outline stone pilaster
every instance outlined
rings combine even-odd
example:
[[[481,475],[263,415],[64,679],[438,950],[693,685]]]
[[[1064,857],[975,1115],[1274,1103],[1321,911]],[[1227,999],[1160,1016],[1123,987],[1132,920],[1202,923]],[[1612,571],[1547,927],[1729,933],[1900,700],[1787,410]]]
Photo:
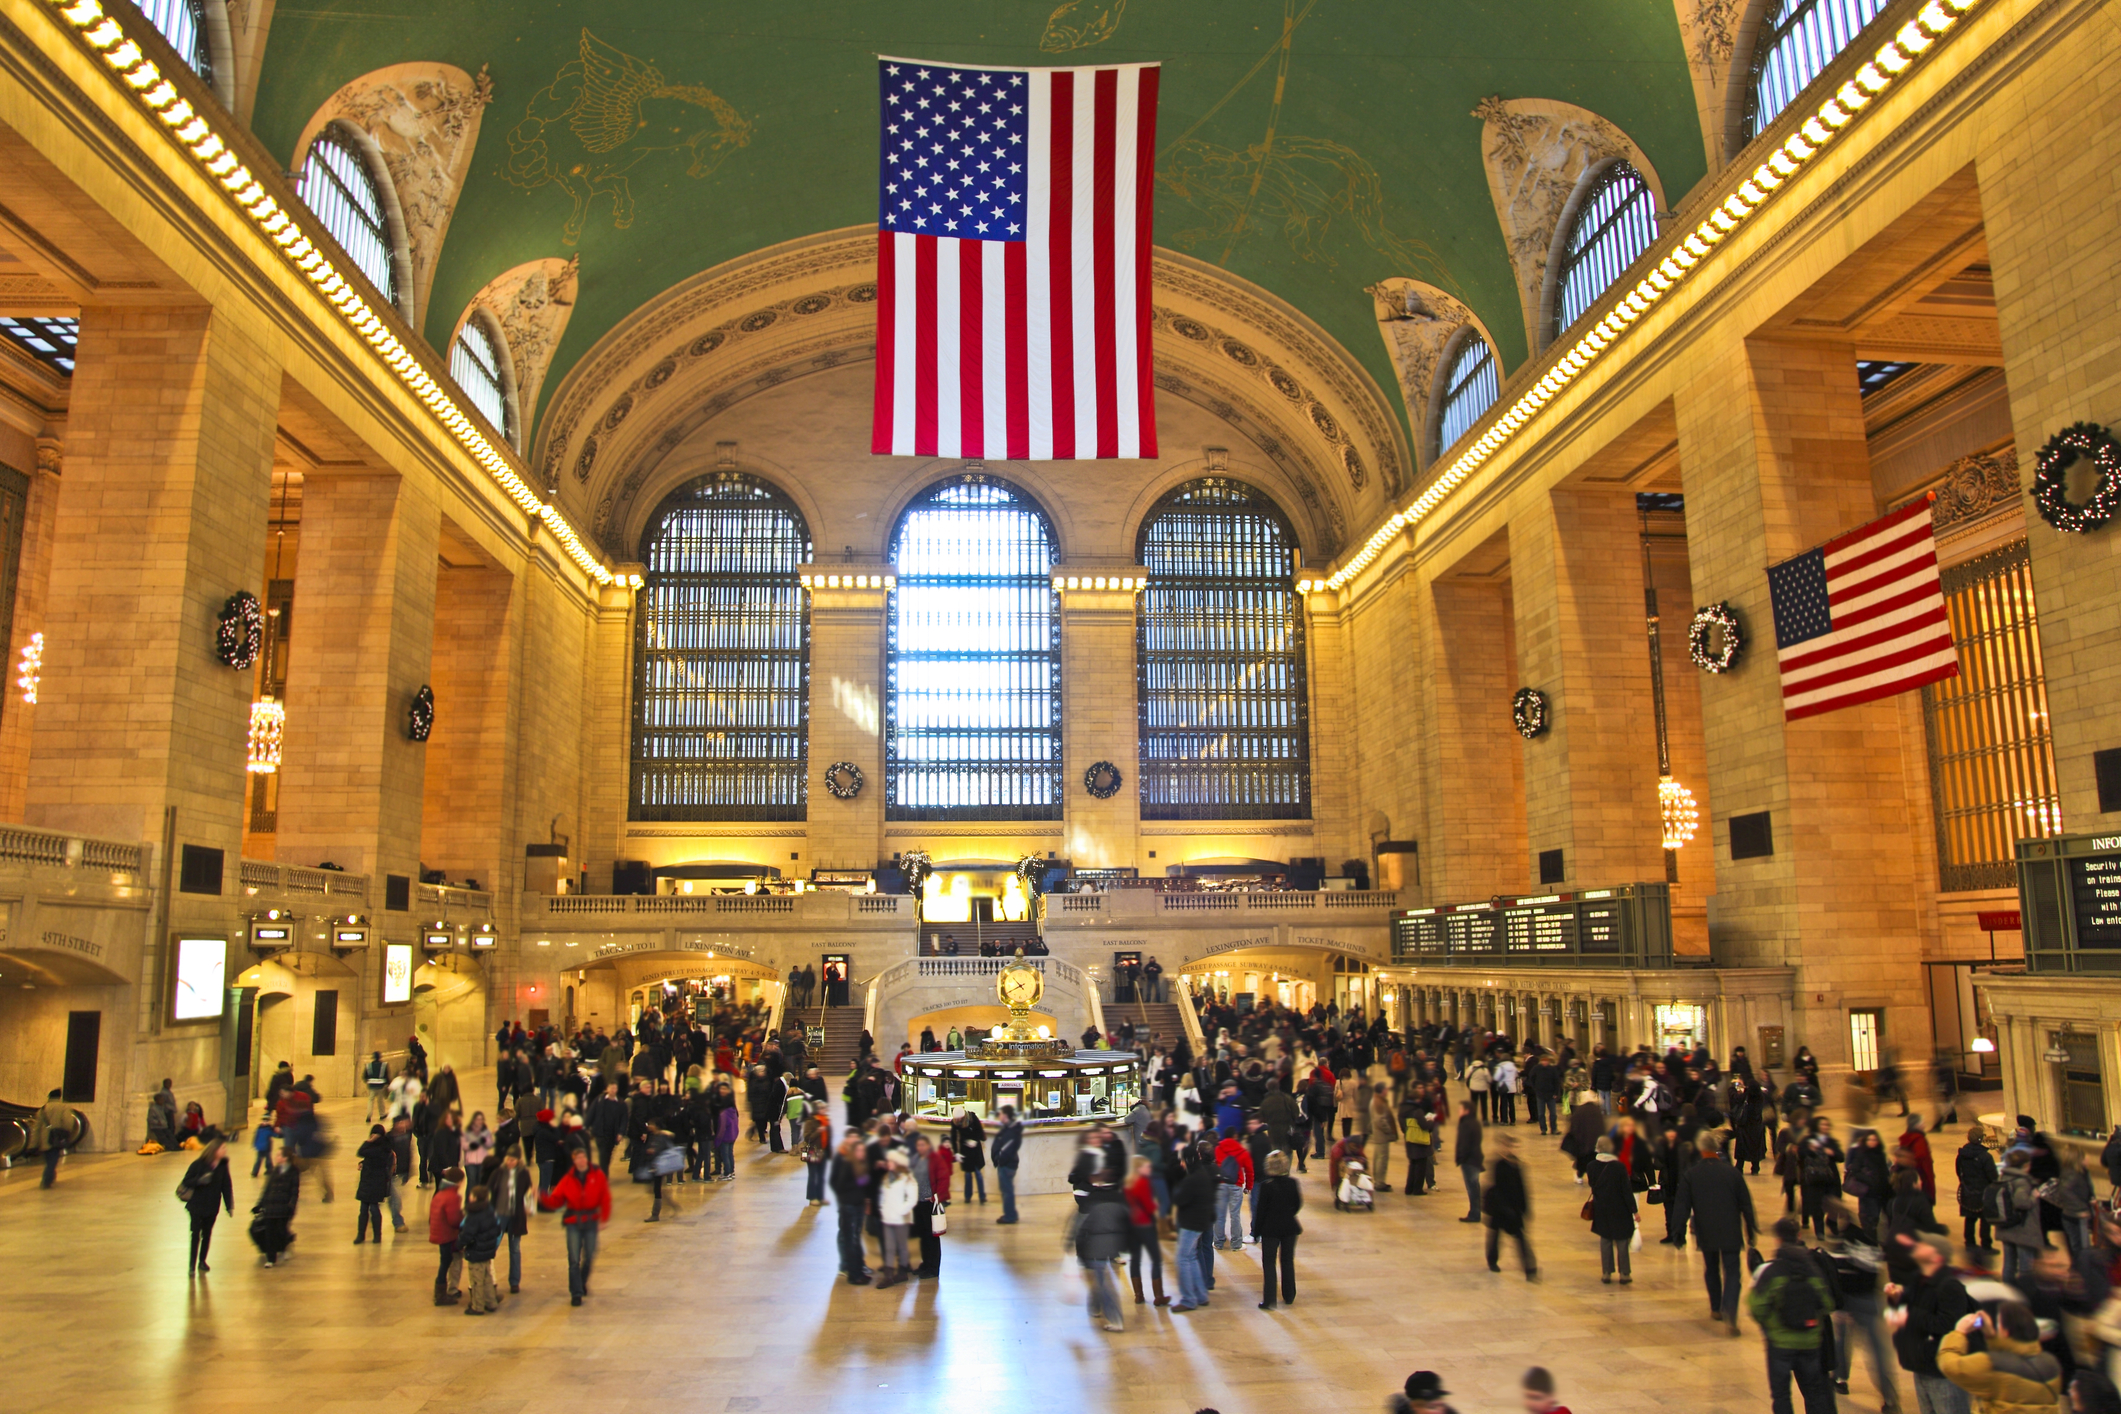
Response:
[[[628,583],[605,587],[600,594],[592,626],[593,656],[585,762],[585,816],[580,839],[574,841],[579,867],[586,872],[591,892],[604,892],[612,886],[612,866],[619,858],[631,858],[625,834],[631,783],[632,719],[635,679],[633,610],[636,592]],[[641,573],[642,566],[631,564],[616,567],[623,577]]]
[[[1640,526],[1633,494],[1561,489],[1528,504],[1511,525],[1511,573],[1521,682],[1548,695],[1552,724],[1545,734],[1526,743],[1523,749],[1529,877],[1539,881],[1538,856],[1555,848],[1563,851],[1563,878],[1546,883],[1576,887],[1606,887],[1665,878],[1657,800],[1657,760],[1648,652]]]
[[[371,904],[386,930],[406,919],[385,910],[385,875],[418,877],[427,746],[411,741],[407,729],[409,706],[421,685],[431,685],[440,516],[421,484],[389,474],[317,475],[305,479],[302,514],[302,550],[294,594],[287,672],[286,744],[278,811],[277,856],[284,863],[311,865],[326,860],[373,877]],[[437,721],[451,707],[437,695]]]
[[[501,567],[444,567],[438,572],[430,681],[438,704],[433,730],[426,747],[420,843],[422,862],[459,882],[468,877],[496,893],[497,903],[514,895],[521,864],[504,849],[504,836],[511,838],[515,738],[513,705],[516,592],[515,576]]]
[[[818,868],[870,868],[876,864],[884,835],[885,784],[882,734],[885,628],[889,591],[883,585],[889,568],[878,561],[804,567],[810,586],[810,783],[808,807],[809,861]],[[852,800],[839,800],[824,786],[823,774],[840,760],[854,764],[864,774],[863,788]]]
[[[1907,772],[1921,769],[1921,739],[1908,740],[1900,699],[1890,699],[1784,724],[1766,567],[1876,517],[1853,348],[1845,344],[1753,342],[1702,364],[1676,401],[1693,585],[1698,598],[1732,602],[1751,631],[1750,658],[1738,671],[1701,682],[1718,883],[1708,916],[1717,959],[1724,966],[1795,966],[1797,1011],[1789,1045],[1808,1044],[1829,1069],[1848,1065],[1850,1008],[1885,1007],[1888,1037],[1902,1058],[1926,1052],[1930,1033],[1920,965],[1924,945],[1919,898],[1931,882],[1918,876]],[[1729,816],[1769,811],[1775,854],[1736,862],[1729,854]]]
[[[1139,705],[1137,674],[1137,591],[1115,586],[1119,579],[1142,579],[1145,569],[1113,566],[1108,588],[1065,588],[1060,593],[1063,713],[1062,728],[1063,752],[1061,786],[1065,827],[1063,855],[1080,867],[1110,867],[1149,862],[1140,854]],[[1108,799],[1098,800],[1084,786],[1085,771],[1097,761],[1111,761],[1122,775],[1121,789]],[[1070,577],[1084,573],[1081,567],[1070,565]]]
[[[1481,579],[1448,577],[1432,582],[1425,595],[1431,620],[1425,635],[1434,646],[1424,676],[1432,704],[1435,795],[1429,811],[1430,827],[1423,842],[1423,897],[1430,902],[1455,902],[1522,890],[1528,883],[1523,743],[1512,728],[1509,707],[1517,676],[1510,586]]]

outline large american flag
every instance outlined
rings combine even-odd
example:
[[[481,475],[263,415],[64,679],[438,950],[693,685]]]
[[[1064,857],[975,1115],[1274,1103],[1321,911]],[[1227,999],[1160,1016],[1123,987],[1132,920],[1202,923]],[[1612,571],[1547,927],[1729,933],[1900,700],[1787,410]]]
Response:
[[[1929,498],[1925,498],[1768,570],[1786,720],[1794,720],[1895,694],[1957,675],[1958,665],[1939,574]]]
[[[872,451],[881,454],[1023,460],[1156,457],[1150,343],[1150,269],[1157,65],[997,69],[886,58],[880,61],[882,130],[879,220],[878,342]]]

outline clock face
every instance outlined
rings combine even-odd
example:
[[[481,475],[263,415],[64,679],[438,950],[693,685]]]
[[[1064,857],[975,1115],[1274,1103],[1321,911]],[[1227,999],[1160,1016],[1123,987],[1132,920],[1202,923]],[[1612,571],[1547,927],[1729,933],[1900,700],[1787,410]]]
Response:
[[[1004,1005],[1014,1008],[1029,1008],[1039,1001],[1043,993],[1043,977],[1038,971],[1028,968],[1010,968],[1001,973],[998,979],[998,993]]]

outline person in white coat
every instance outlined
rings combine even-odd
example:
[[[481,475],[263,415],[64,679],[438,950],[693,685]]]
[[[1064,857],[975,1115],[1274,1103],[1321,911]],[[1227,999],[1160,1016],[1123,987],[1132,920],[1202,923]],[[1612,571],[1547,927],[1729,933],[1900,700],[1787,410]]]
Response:
[[[884,1271],[876,1286],[881,1289],[904,1283],[910,1276],[909,1234],[919,1196],[919,1185],[909,1169],[907,1157],[903,1150],[894,1148],[887,1157],[887,1175],[878,1193],[879,1218],[882,1228],[882,1260]]]

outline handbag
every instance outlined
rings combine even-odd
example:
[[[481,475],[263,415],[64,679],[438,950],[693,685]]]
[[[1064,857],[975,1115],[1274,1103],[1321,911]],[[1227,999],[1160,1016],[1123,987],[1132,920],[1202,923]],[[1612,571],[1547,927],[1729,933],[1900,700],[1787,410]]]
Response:
[[[175,1190],[175,1197],[180,1203],[187,1204],[191,1201],[194,1195],[194,1191],[192,1187],[180,1184]]]
[[[933,1200],[930,1228],[931,1234],[938,1237],[945,1235],[948,1230],[947,1211],[944,1202],[940,1199]]]
[[[1587,1198],[1582,1205],[1580,1212],[1580,1216],[1584,1221],[1589,1222],[1594,1220],[1593,1202]]]
[[[674,1146],[658,1152],[654,1155],[651,1166],[654,1174],[664,1176],[672,1176],[683,1173],[686,1167],[686,1154],[680,1149]]]
[[[1861,1199],[1870,1193],[1870,1185],[1862,1179],[1844,1179],[1842,1186],[1844,1193],[1848,1196]]]

